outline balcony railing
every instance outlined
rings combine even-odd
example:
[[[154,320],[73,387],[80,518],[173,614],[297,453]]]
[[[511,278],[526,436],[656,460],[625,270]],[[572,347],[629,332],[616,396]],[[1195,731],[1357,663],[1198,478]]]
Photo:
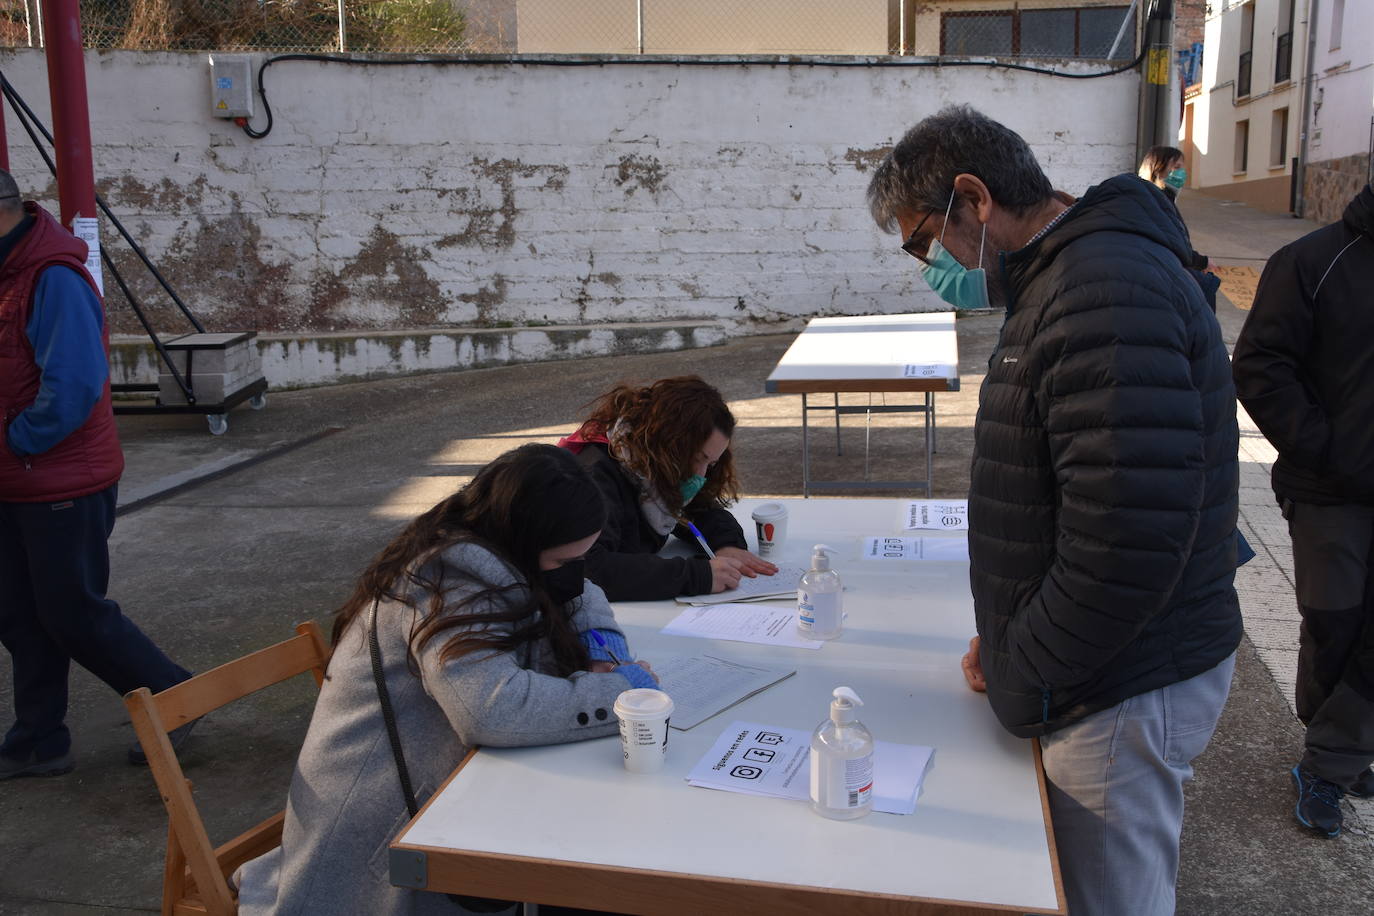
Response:
[[[1291,76],[1292,50],[1292,32],[1278,35],[1276,46],[1276,61],[1274,77],[1275,83],[1281,83],[1289,80]]]
[[[1250,95],[1251,89],[1252,63],[1253,51],[1248,51],[1240,54],[1236,89],[1238,98]]]

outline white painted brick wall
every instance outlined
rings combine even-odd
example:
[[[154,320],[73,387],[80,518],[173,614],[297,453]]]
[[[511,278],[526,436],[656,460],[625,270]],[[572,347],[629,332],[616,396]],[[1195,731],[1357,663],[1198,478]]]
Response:
[[[300,331],[708,318],[749,327],[791,326],[810,314],[918,311],[938,306],[891,237],[874,228],[863,199],[874,155],[922,116],[949,102],[968,101],[1027,136],[1055,185],[1073,193],[1132,166],[1137,75],[1075,81],[987,69],[646,64],[568,68],[529,66],[366,67],[287,62],[270,67],[265,78],[277,123],[269,138],[253,141],[230,123],[209,116],[205,55],[90,52],[87,61],[97,178],[109,202],[212,330]],[[22,50],[6,54],[5,73],[45,120],[49,109],[42,52]],[[16,127],[10,126],[12,165],[21,185],[52,196],[54,186]],[[141,277],[159,327],[172,333],[186,329]],[[110,309],[116,331],[138,331],[116,292]]]

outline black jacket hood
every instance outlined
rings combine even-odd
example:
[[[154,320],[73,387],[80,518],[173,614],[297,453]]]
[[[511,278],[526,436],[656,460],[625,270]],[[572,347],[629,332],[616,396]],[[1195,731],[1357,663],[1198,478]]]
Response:
[[[1374,189],[1368,183],[1364,188],[1347,206],[1343,215],[1343,221],[1349,225],[1353,230],[1367,236],[1374,237]]]
[[[1067,245],[1088,234],[1105,231],[1131,234],[1163,246],[1178,257],[1181,264],[1187,268],[1192,258],[1192,249],[1188,233],[1175,208],[1163,191],[1133,174],[1121,174],[1090,188],[1072,206],[1053,230],[1040,240],[1005,256],[1005,266],[1012,289],[1019,290],[1027,279],[1040,271]]]

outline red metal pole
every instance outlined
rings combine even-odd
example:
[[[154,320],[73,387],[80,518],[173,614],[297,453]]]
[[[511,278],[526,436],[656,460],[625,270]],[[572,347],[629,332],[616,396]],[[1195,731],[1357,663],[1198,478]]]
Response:
[[[96,210],[92,152],[78,0],[45,0],[42,6],[56,154],[61,223],[70,229],[74,216],[96,217]]]

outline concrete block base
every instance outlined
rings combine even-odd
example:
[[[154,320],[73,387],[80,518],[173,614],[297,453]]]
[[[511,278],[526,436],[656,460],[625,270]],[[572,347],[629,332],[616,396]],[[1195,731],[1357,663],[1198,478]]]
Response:
[[[273,390],[299,388],[426,372],[493,367],[513,364],[621,354],[673,351],[724,344],[727,330],[712,321],[682,321],[492,329],[439,329],[393,332],[260,335],[247,343],[260,359],[260,370]],[[156,383],[165,372],[151,343],[144,337],[124,337],[111,339],[111,381],[119,385]],[[195,389],[199,400],[210,399],[209,387],[231,387],[238,374],[228,360],[216,379],[195,380]],[[199,376],[205,351],[197,351],[192,365]],[[167,374],[172,393],[180,392]]]

